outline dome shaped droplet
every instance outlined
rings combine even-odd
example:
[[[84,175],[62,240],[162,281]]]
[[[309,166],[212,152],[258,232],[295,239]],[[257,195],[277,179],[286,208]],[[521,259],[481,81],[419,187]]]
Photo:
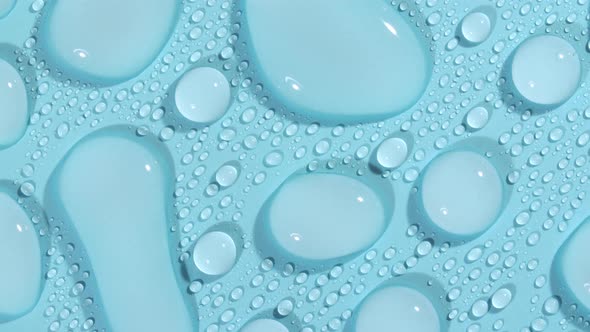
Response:
[[[224,115],[230,103],[230,90],[229,83],[224,75],[214,68],[203,67],[193,69],[182,76],[176,87],[175,94],[175,101],[178,111],[188,120],[199,123],[208,123],[216,121]]]
[[[78,79],[94,81],[106,84],[117,83],[128,79],[138,74],[154,60],[166,42],[173,29],[180,3],[175,0],[89,0],[85,1],[73,0],[51,1],[45,11],[45,23],[41,28],[42,38],[48,55],[59,68]]]
[[[13,145],[21,138],[25,131],[28,121],[28,103],[26,91],[24,83],[16,69],[4,60],[0,59],[0,101],[2,101],[0,108],[0,149]]]
[[[399,167],[407,158],[409,153],[409,148],[407,142],[401,138],[397,137],[393,137],[383,141],[379,146],[376,152],[375,159],[378,165],[382,167],[387,169],[391,169]]]
[[[581,72],[581,64],[577,53],[570,43],[556,36],[543,35],[529,38],[520,45],[515,52],[511,67],[512,82],[518,93],[527,100],[535,104],[548,106],[561,104],[573,95],[580,84]]]
[[[434,159],[427,167],[423,174],[420,195],[421,207],[428,218],[436,227],[448,233],[459,236],[471,236],[483,232],[494,222],[500,211],[503,197],[502,190],[502,182],[494,166],[484,157],[474,152],[466,151],[454,151],[445,153]]]
[[[415,29],[414,23],[408,22],[388,3],[377,1],[348,1],[345,6],[338,0],[315,1],[311,0],[244,0],[242,4],[248,36],[250,56],[260,72],[260,76],[271,93],[291,110],[338,121],[357,121],[384,118],[408,109],[417,101],[430,79],[432,59],[425,41]],[[299,20],[305,17],[304,26]]]
[[[478,44],[484,42],[489,36],[491,32],[492,26],[492,21],[489,16],[482,12],[476,12],[478,11],[467,14],[462,21],[460,30],[462,38],[466,41],[473,44]]]
[[[430,299],[420,292],[412,288],[401,286],[392,286],[379,289],[368,295],[356,309],[356,316],[354,328],[354,332],[367,332],[382,331],[384,327],[394,327],[395,330],[403,331],[422,332],[437,332],[441,331],[440,316]]]
[[[337,258],[354,253],[367,247],[377,240],[386,226],[388,213],[386,205],[392,206],[393,197],[382,197],[364,182],[348,176],[324,173],[315,174],[296,174],[287,179],[273,195],[267,205],[264,216],[265,226],[278,246],[297,257],[312,260],[321,260]]]
[[[229,272],[232,268],[236,260],[237,254],[236,246],[231,236],[223,232],[218,231],[215,231],[204,234],[197,242],[193,251],[193,260],[197,268],[202,272],[209,275],[221,275]]]

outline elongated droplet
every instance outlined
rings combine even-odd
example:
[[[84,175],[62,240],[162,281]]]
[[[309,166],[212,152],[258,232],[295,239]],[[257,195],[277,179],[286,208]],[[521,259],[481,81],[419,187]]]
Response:
[[[105,312],[114,331],[136,331],[159,332],[163,331],[192,332],[193,328],[190,317],[180,292],[174,272],[170,255],[166,224],[171,216],[167,199],[173,190],[171,181],[173,172],[171,156],[153,137],[135,137],[132,130],[121,128],[108,128],[91,134],[75,145],[61,163],[51,177],[47,195],[53,215],[65,219],[77,232],[81,245],[85,248],[93,269]]]

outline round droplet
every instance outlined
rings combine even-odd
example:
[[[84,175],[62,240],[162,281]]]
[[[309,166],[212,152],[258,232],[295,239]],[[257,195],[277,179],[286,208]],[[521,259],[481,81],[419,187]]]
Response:
[[[368,247],[381,235],[386,225],[387,206],[391,206],[394,197],[380,197],[377,192],[363,182],[349,176],[324,173],[293,175],[285,181],[273,195],[265,212],[265,220],[271,236],[279,246],[291,254],[304,259],[317,260],[331,259],[348,255]]]
[[[424,38],[413,26],[388,3],[377,2],[347,2],[346,7],[338,0],[315,1],[311,0],[247,0],[242,2],[248,36],[250,55],[260,73],[261,78],[272,94],[294,112],[302,112],[337,121],[357,121],[388,117],[410,108],[421,95],[430,79],[432,58]],[[301,28],[301,17],[305,17],[305,28]]]
[[[461,34],[464,39],[469,42],[474,44],[478,44],[484,42],[489,36],[491,32],[492,26],[492,22],[489,16],[484,13],[480,12],[472,12],[465,16],[461,24]]]
[[[188,120],[199,123],[208,123],[216,121],[224,115],[230,103],[230,88],[229,83],[224,75],[216,69],[207,67],[201,67],[192,70],[183,75],[176,86],[175,95],[175,100],[176,106],[180,113]]]
[[[424,332],[437,332],[441,331],[441,324],[439,314],[430,299],[420,292],[412,288],[399,286],[389,286],[391,287],[382,288],[375,291],[367,296],[356,310],[356,317],[354,329],[355,332],[366,332],[383,331],[384,327],[396,327],[393,329],[401,331]]]
[[[393,137],[385,140],[380,144],[376,152],[375,158],[378,164],[382,167],[387,169],[391,169],[399,167],[408,157],[408,146],[405,140],[397,137]]]
[[[15,319],[23,315],[34,307],[40,294],[41,288],[41,250],[38,238],[30,219],[16,201],[4,192],[0,192],[0,260],[2,264],[2,273],[0,273],[0,323]]]
[[[263,332],[261,331],[268,332],[289,332],[289,330],[281,323],[277,321],[270,319],[257,319],[246,324],[239,332]]]
[[[461,236],[471,236],[484,231],[494,222],[500,210],[503,196],[502,191],[502,181],[493,165],[484,157],[474,152],[466,151],[446,152],[432,161],[424,172],[421,185],[421,206],[426,215],[435,226],[451,234]]]
[[[234,184],[237,179],[239,175],[239,169],[235,166],[230,164],[226,164],[219,168],[215,175],[216,182],[223,187],[228,187]]]
[[[555,105],[563,103],[574,94],[579,85],[581,76],[581,64],[577,53],[570,43],[559,37],[548,35],[543,35],[530,38],[521,44],[515,52],[511,68],[512,81],[517,91],[530,102],[540,105]]]
[[[0,0],[0,19],[1,19],[7,16],[13,9],[16,3],[16,0]]]
[[[4,60],[0,59],[0,101],[2,101],[0,108],[0,149],[10,146],[17,142],[24,134],[28,121],[28,103],[26,91],[24,83],[16,69]]]
[[[154,60],[166,42],[174,27],[179,7],[178,1],[172,0],[147,1],[141,0],[89,0],[85,1],[71,0],[50,1],[44,13],[45,24],[41,28],[45,49],[52,60],[62,70],[79,79],[94,81],[105,84],[114,84],[136,76]]]
[[[235,243],[231,236],[223,232],[218,231],[214,231],[205,234],[200,238],[195,245],[193,253],[193,261],[197,268],[204,273],[210,275],[221,275],[226,273],[231,270],[235,262],[237,254]]]
[[[485,107],[479,106],[470,110],[465,118],[465,122],[469,128],[474,130],[478,130],[482,128],[486,125],[489,120],[489,112]]]
[[[489,306],[487,301],[483,300],[478,300],[473,303],[471,310],[471,314],[476,318],[480,318],[484,316],[489,310]]]
[[[498,290],[492,295],[490,302],[495,309],[501,310],[507,307],[511,301],[513,296],[512,292],[508,289],[506,288],[502,288]]]

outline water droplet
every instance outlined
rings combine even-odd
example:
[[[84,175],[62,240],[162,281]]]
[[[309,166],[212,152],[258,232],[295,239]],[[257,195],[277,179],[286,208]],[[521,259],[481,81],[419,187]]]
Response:
[[[381,197],[371,187],[357,179],[343,175],[323,173],[293,175],[282,184],[273,195],[265,212],[265,218],[270,235],[276,240],[278,245],[292,255],[305,259],[316,260],[330,259],[345,256],[361,250],[376,241],[386,226],[388,211],[386,205],[390,206],[394,196]]]
[[[65,221],[70,227],[74,227],[79,238],[79,245],[84,247],[91,263],[102,301],[102,306],[113,330],[174,331],[193,331],[193,325],[177,284],[170,256],[166,228],[167,221],[171,220],[166,199],[173,190],[172,183],[167,179],[174,173],[171,158],[154,136],[136,137],[134,128],[111,127],[90,134],[77,143],[54,171],[48,186],[47,205],[52,215]]]
[[[432,223],[437,227],[449,233],[460,236],[471,236],[482,232],[488,228],[495,220],[500,211],[503,197],[502,190],[502,182],[494,166],[484,157],[474,152],[466,151],[454,151],[442,154],[431,162],[424,172],[421,185],[421,206]]]
[[[467,115],[465,119],[465,124],[470,128],[474,130],[478,130],[482,128],[486,125],[489,120],[489,112],[485,107],[479,106],[470,110]]]
[[[489,36],[491,32],[492,28],[492,21],[489,16],[482,12],[475,11],[466,15],[463,19],[461,23],[461,37],[466,41],[473,44],[479,44],[485,41]]]
[[[406,160],[408,156],[409,152],[408,144],[401,138],[397,137],[393,137],[385,140],[381,143],[376,151],[375,158],[377,163],[382,167],[387,169],[391,169],[399,167]]]
[[[401,286],[389,286],[375,291],[367,296],[355,311],[357,316],[355,322],[354,331],[359,332],[366,332],[381,331],[385,327],[394,327],[399,330],[417,332],[437,332],[441,331],[440,316],[433,304],[427,297],[420,292],[412,288]]]
[[[216,69],[207,67],[203,67],[193,69],[182,76],[178,82],[175,92],[175,101],[178,111],[188,120],[199,123],[208,123],[216,121],[224,115],[228,108],[230,101],[230,88],[229,83],[224,75]]]
[[[41,291],[41,251],[40,244],[31,220],[14,199],[4,192],[0,190],[0,260],[2,264],[2,273],[0,273],[0,324],[20,317],[32,309],[37,302]]]
[[[237,179],[239,175],[239,169],[236,165],[232,164],[225,164],[217,170],[216,175],[215,173],[215,178],[218,184],[223,187],[228,187],[234,184]]]
[[[403,111],[412,106],[424,90],[431,74],[431,56],[423,39],[406,20],[388,4],[377,2],[351,2],[344,6],[337,0],[331,0],[319,2],[311,0],[299,1],[279,0],[247,0],[242,3],[246,20],[251,56],[261,71],[261,75],[272,94],[293,111],[300,111],[338,121],[357,121],[384,118]],[[299,17],[306,17],[305,29],[300,28]]]
[[[0,149],[10,146],[17,142],[24,134],[28,121],[28,103],[25,85],[16,69],[4,60],[0,59],[0,100],[2,100],[2,107],[0,107]]]
[[[246,324],[239,332],[262,332],[260,331],[269,332],[289,332],[289,329],[279,322],[271,319],[257,319]]]
[[[213,231],[205,234],[199,238],[194,248],[193,255],[194,262],[197,268],[204,273],[210,275],[221,275],[230,271],[236,260],[237,252],[235,243],[231,236],[223,232],[217,231]]]
[[[507,307],[512,300],[513,295],[511,291],[509,289],[505,288],[501,288],[496,291],[492,296],[490,301],[492,305],[495,309],[501,310]]]
[[[0,0],[0,19],[4,18],[4,17],[8,16],[16,4],[16,0]]]
[[[581,76],[581,64],[577,52],[568,42],[561,38],[549,35],[544,35],[529,38],[520,45],[515,52],[511,67],[512,82],[520,94],[530,102],[540,105],[557,105],[563,103],[573,95],[578,87]]]
[[[44,23],[41,28],[44,47],[50,57],[62,70],[79,79],[95,81],[100,83],[111,84],[126,80],[138,74],[154,60],[172,32],[180,3],[174,0],[167,0],[147,2],[140,0],[131,0],[122,2],[117,0],[93,0],[87,1],[65,0],[50,2],[44,13]]]

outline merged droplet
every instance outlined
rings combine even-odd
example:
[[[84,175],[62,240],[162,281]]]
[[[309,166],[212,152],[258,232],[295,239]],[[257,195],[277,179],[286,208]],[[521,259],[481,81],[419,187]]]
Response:
[[[193,69],[183,75],[176,86],[175,95],[175,101],[178,111],[188,120],[199,123],[208,123],[216,121],[224,115],[230,103],[230,88],[229,83],[224,75],[216,69],[207,67],[202,67]]]
[[[0,105],[0,149],[5,148],[14,144],[21,138],[25,131],[28,121],[28,103],[26,91],[24,83],[17,70],[4,60],[0,59],[0,101],[2,101],[2,105]]]
[[[269,319],[258,319],[250,322],[245,325],[239,332],[263,332],[261,331],[268,332],[289,332],[289,329],[279,322],[275,320]]]
[[[217,231],[209,232],[200,237],[195,246],[193,252],[193,260],[197,268],[202,272],[209,275],[221,275],[230,271],[235,263],[237,255],[237,251],[235,243],[231,236],[223,232]]]
[[[382,331],[385,327],[389,327],[395,330],[418,332],[437,332],[441,331],[441,317],[430,299],[416,289],[404,286],[390,286],[378,289],[367,296],[355,311],[356,314],[353,332],[365,332]]]
[[[559,37],[550,35],[542,35],[529,38],[520,45],[515,52],[511,66],[512,82],[520,95],[532,103],[549,106],[563,103],[573,95],[580,84],[581,74],[581,64],[577,53],[571,44]]]
[[[554,259],[553,271],[557,287],[568,300],[579,304],[586,312],[590,311],[590,262],[585,255],[590,251],[590,219],[586,219],[574,232],[561,247]]]
[[[7,16],[11,12],[15,5],[16,4],[16,0],[0,0],[0,19],[1,19]]]
[[[180,291],[173,268],[167,236],[167,222],[173,218],[173,212],[168,210],[172,204],[166,201],[173,190],[170,174],[174,174],[171,157],[158,140],[151,136],[135,137],[133,129],[113,127],[101,130],[89,135],[75,145],[61,162],[51,177],[46,195],[48,208],[51,214],[76,230],[80,242],[79,246],[84,247],[91,264],[102,302],[102,307],[112,329],[119,331],[193,331],[193,324]]]
[[[15,319],[25,314],[33,308],[37,302],[41,291],[41,248],[31,220],[18,203],[8,194],[0,190],[0,261],[2,265],[0,276],[0,323]]]
[[[88,0],[84,1],[74,0],[61,0],[48,3],[48,7],[44,13],[46,22],[41,29],[42,35],[41,39],[48,54],[60,69],[78,79],[94,81],[104,84],[114,84],[128,79],[138,74],[154,60],[166,42],[172,31],[179,8],[179,2],[174,0]]]
[[[339,121],[361,121],[387,117],[406,110],[417,101],[430,79],[432,59],[427,47],[410,22],[406,21],[389,3],[377,1],[348,0],[344,2],[337,0],[316,1],[312,0],[244,0],[242,4],[248,32],[250,57],[254,62],[267,88],[292,111]],[[299,21],[305,16],[305,25]]]
[[[494,222],[500,211],[503,197],[502,182],[495,167],[485,158],[477,153],[469,151],[452,151],[443,154],[434,159],[427,167],[423,174],[420,193],[420,199],[421,207],[428,218],[436,227],[450,234],[461,236],[471,236],[483,232]]]
[[[312,260],[321,260],[337,258],[354,253],[367,247],[377,240],[386,226],[394,197],[380,197],[379,193],[358,179],[343,175],[324,173],[316,174],[296,174],[287,179],[272,196],[264,212],[264,225],[269,232],[269,236],[276,241],[277,245],[296,257]]]

